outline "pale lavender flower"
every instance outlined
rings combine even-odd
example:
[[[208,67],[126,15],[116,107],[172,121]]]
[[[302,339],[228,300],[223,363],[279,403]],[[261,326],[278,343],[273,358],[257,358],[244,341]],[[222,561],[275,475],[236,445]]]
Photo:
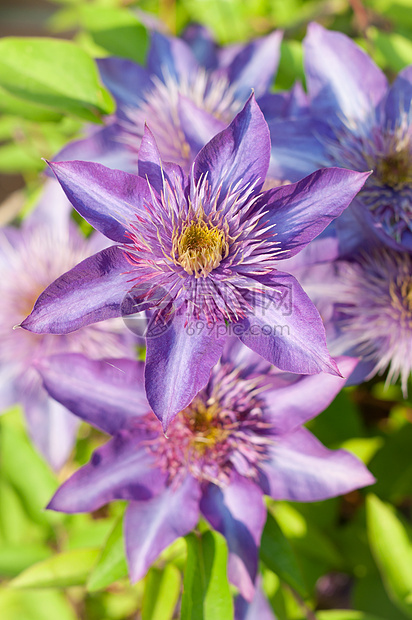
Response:
[[[309,114],[291,121],[275,121],[270,123],[273,143],[273,156],[270,173],[274,177],[295,180],[321,166],[330,165],[344,167],[355,170],[374,170],[372,174],[344,217],[336,221],[339,234],[345,235],[342,250],[350,253],[356,245],[361,245],[369,231],[390,247],[400,250],[412,250],[412,66],[404,68],[390,86],[383,73],[360,47],[344,34],[327,30],[318,24],[311,23],[304,42],[306,78],[309,100]],[[351,219],[345,218],[351,212]]]
[[[143,384],[143,363],[122,360],[92,361],[78,354],[43,359],[38,367],[48,392],[82,419],[113,436],[107,444],[95,451],[90,461],[63,484],[50,502],[49,508],[65,512],[89,512],[115,499],[131,500],[125,516],[124,530],[129,571],[132,581],[140,580],[164,548],[193,529],[201,515],[226,538],[229,550],[228,577],[247,601],[253,600],[258,564],[258,551],[267,511],[262,496],[298,501],[318,501],[373,483],[373,477],[359,460],[344,450],[328,450],[302,425],[325,408],[343,386],[345,379],[328,374],[300,376],[279,372],[237,341],[230,341],[219,363],[214,367],[209,382],[192,403],[171,422],[167,438],[163,433],[145,398]],[[350,373],[357,361],[351,358],[339,358],[338,362],[343,374]]]
[[[212,139],[196,156],[189,179],[178,165],[163,163],[151,132],[147,129],[141,146],[138,176],[84,162],[65,162],[50,165],[75,208],[97,229],[120,244],[95,255],[61,277],[40,296],[31,314],[21,325],[32,332],[67,333],[92,322],[151,308],[152,316],[147,338],[146,387],[150,405],[166,427],[174,416],[188,405],[208,381],[211,369],[220,357],[227,335],[232,333],[270,362],[283,370],[306,374],[338,371],[326,348],[323,326],[318,313],[295,279],[279,270],[282,261],[296,254],[327,226],[350,202],[369,174],[337,169],[320,170],[299,183],[261,192],[269,161],[270,144],[267,126],[253,96],[229,127]]]
[[[60,469],[72,449],[78,422],[70,413],[48,396],[41,386],[41,381],[32,363],[41,357],[66,351],[81,352],[96,358],[107,356],[125,356],[131,348],[126,345],[126,339],[112,322],[90,327],[66,336],[40,335],[20,329],[12,329],[27,315],[41,291],[59,275],[103,246],[104,238],[97,233],[87,240],[78,232],[74,224],[70,224],[70,205],[62,196],[55,181],[49,181],[40,205],[23,223],[21,228],[6,227],[0,230],[0,401],[2,411],[18,401],[23,404],[29,432],[37,448],[55,469]]]

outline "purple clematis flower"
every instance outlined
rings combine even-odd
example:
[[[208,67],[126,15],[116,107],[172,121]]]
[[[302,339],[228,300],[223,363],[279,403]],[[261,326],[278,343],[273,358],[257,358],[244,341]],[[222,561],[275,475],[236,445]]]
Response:
[[[95,451],[90,461],[63,484],[53,497],[48,508],[64,512],[92,511],[115,499],[131,500],[125,516],[125,543],[130,575],[133,581],[141,579],[164,548],[196,527],[200,514],[226,538],[229,550],[228,577],[247,601],[253,600],[258,564],[258,552],[266,515],[263,495],[295,501],[316,501],[338,495],[374,482],[373,477],[361,462],[345,450],[328,450],[302,425],[326,407],[345,383],[343,378],[328,374],[300,376],[280,372],[238,342],[229,342],[220,362],[214,368],[207,386],[171,423],[169,437],[164,435],[145,398],[143,386],[143,363],[124,360],[92,361],[82,355],[56,356],[41,361],[38,367],[48,392],[82,419],[113,436],[107,444]],[[358,361],[351,358],[341,358],[337,360],[342,373],[349,373]]]
[[[357,355],[361,361],[350,379],[350,383],[357,383],[388,371],[386,381],[387,385],[400,379],[403,393],[406,399],[408,390],[408,380],[412,371],[412,256],[406,252],[398,252],[382,245],[371,245],[352,255],[350,259],[315,264],[309,267],[294,270],[306,290],[321,311],[326,327],[328,346],[333,354]]]
[[[85,352],[92,357],[123,356],[132,351],[132,346],[125,343],[131,339],[122,325],[105,322],[97,326],[90,326],[77,333],[66,336],[38,335],[19,329],[13,331],[13,327],[23,319],[32,307],[41,290],[62,273],[108,243],[98,232],[87,241],[70,221],[71,206],[62,194],[56,181],[49,181],[38,207],[23,223],[21,228],[8,227],[0,229],[0,408],[3,410],[20,401],[24,408],[30,435],[36,447],[54,469],[58,469],[64,464],[73,446],[78,423],[74,416],[48,396],[41,386],[41,381],[33,365],[34,360],[52,354],[67,351]]]
[[[282,370],[299,373],[338,372],[326,349],[323,325],[315,308],[293,277],[278,270],[279,262],[298,253],[346,207],[369,175],[338,169],[320,170],[297,184],[260,192],[268,167],[270,144],[267,126],[253,95],[228,128],[213,138],[196,157],[189,180],[179,166],[162,162],[152,134],[147,128],[140,150],[139,176],[108,169],[98,164],[82,162],[65,162],[50,165],[75,208],[93,225],[110,238],[120,243],[83,262],[47,288],[22,326],[32,332],[67,333],[92,322],[151,308],[151,320],[147,334],[146,387],[149,404],[166,428],[174,416],[186,407],[207,383],[211,369],[220,357],[227,334],[234,334],[252,349]]]
[[[273,144],[273,155],[270,170],[271,176],[295,180],[321,166],[329,165],[344,167],[355,170],[374,170],[372,174],[346,214],[335,223],[339,234],[345,235],[342,245],[342,252],[350,253],[358,243],[362,244],[365,231],[370,231],[388,246],[400,250],[412,251],[412,67],[405,68],[390,87],[385,76],[363,50],[344,34],[327,30],[315,23],[311,23],[304,43],[306,76],[309,99],[310,113],[286,122],[270,121]],[[265,108],[271,108],[267,100]],[[348,244],[349,236],[354,240]]]
[[[156,138],[162,160],[175,162],[188,172],[196,154],[214,135],[225,128],[242,108],[253,89],[258,100],[270,90],[279,61],[282,32],[278,31],[244,45],[236,45],[219,48],[207,29],[199,25],[190,25],[178,39],[156,32],[152,33],[146,68],[121,58],[107,58],[98,60],[102,80],[115,97],[117,104],[117,114],[106,121],[106,127],[93,132],[86,138],[68,145],[56,158],[61,161],[79,159],[97,162],[130,172],[136,172],[139,147],[144,134],[145,123],[149,123]]]

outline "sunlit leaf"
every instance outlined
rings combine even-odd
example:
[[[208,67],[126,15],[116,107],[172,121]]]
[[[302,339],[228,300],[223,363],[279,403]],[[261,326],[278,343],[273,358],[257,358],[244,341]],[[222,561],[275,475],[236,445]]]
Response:
[[[72,42],[52,39],[5,37],[0,42],[0,86],[12,95],[28,102],[41,105],[58,112],[70,113],[95,122],[100,115],[114,111],[114,102],[109,94],[100,83],[96,65],[87,54]]]
[[[404,526],[393,511],[384,503],[374,495],[369,495],[367,499],[367,521],[368,535],[371,548],[389,596],[408,616],[412,618],[412,546]]]
[[[85,584],[90,573],[94,566],[99,555],[100,549],[78,549],[70,551],[63,552],[36,564],[27,569],[11,582],[11,586],[15,588],[42,588],[67,587]]]
[[[300,593],[303,597],[307,596],[306,588],[293,550],[288,540],[283,533],[273,516],[269,512],[261,540],[260,555],[264,563],[284,581],[293,588]]]
[[[162,570],[155,568],[151,568],[146,578],[145,588],[142,606],[142,620],[172,620],[180,592],[181,576],[179,571],[173,564],[169,564]]]
[[[233,605],[227,578],[227,548],[224,538],[219,534],[213,531],[208,531],[199,536],[190,533],[186,538],[188,550],[187,563],[184,577],[181,616],[181,620],[226,620],[233,616]]]
[[[116,524],[113,529],[102,552],[100,557],[89,578],[87,584],[88,591],[95,591],[106,587],[115,581],[128,575],[128,571],[125,554],[122,527],[122,518]]]

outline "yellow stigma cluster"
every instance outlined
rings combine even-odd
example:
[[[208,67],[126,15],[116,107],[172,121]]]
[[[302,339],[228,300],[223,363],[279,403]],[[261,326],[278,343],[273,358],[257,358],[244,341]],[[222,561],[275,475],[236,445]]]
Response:
[[[184,225],[182,230],[173,245],[173,252],[175,259],[189,275],[194,275],[196,278],[205,277],[214,269],[219,266],[220,262],[228,255],[229,248],[224,231],[217,227],[205,222],[203,218],[200,218]]]
[[[199,456],[227,439],[229,432],[221,423],[219,417],[220,408],[217,402],[208,405],[198,398],[183,412],[186,424],[192,433],[191,447]]]
[[[394,151],[386,155],[376,162],[374,166],[376,176],[383,185],[387,185],[394,188],[401,188],[403,185],[411,183],[412,179],[412,171],[410,150],[408,146]]]
[[[398,317],[403,327],[412,328],[412,278],[410,274],[405,273],[397,277],[396,281],[391,280],[389,284],[389,289],[392,306],[398,313]]]

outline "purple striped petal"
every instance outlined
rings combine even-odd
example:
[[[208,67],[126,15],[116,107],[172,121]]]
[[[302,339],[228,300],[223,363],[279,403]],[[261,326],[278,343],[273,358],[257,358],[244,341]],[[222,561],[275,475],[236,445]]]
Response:
[[[180,80],[187,81],[189,77],[197,72],[199,66],[197,61],[189,46],[183,40],[173,37],[168,37],[158,32],[152,32],[151,45],[148,53],[147,62],[148,71],[163,79],[167,76],[171,76],[175,81],[180,82]]]
[[[166,475],[155,467],[154,457],[144,445],[145,440],[154,440],[156,436],[137,429],[132,431],[123,430],[103,446],[94,452],[89,463],[80,469],[59,488],[53,497],[47,508],[68,513],[83,512],[91,512],[115,499],[134,500],[148,500],[164,490]]]
[[[182,95],[179,96],[179,113],[180,125],[184,134],[191,151],[191,162],[203,147],[217,134],[225,129],[226,124],[212,114],[201,108],[197,107],[193,101]]]
[[[232,85],[235,89],[236,96],[241,99],[245,99],[250,96],[252,88],[255,92],[257,98],[266,92],[271,86],[278,67],[280,55],[280,46],[283,35],[283,31],[275,31],[265,37],[256,39],[243,48],[234,58],[227,70],[229,79]]]
[[[350,119],[362,119],[370,111],[372,106],[376,106],[385,94],[387,87],[386,77],[365,52],[348,37],[342,33],[329,31],[316,23],[311,23],[308,28],[308,33],[304,42],[305,56],[305,72],[308,91],[311,98],[314,112],[321,117],[326,113],[335,113],[339,119],[342,114]]]
[[[279,259],[289,258],[295,255],[326,228],[350,203],[362,187],[370,174],[369,172],[361,173],[339,168],[325,168],[315,172],[297,183],[269,190],[264,197],[265,202],[268,201],[268,222],[275,225],[274,230],[279,246]]]
[[[337,367],[327,350],[325,332],[321,318],[313,303],[293,276],[277,271],[262,293],[253,293],[248,300],[252,307],[252,313],[238,324],[238,328],[234,332],[245,345],[282,370],[300,374],[312,374],[323,372],[339,374]]]
[[[165,432],[173,417],[190,404],[198,392],[205,387],[209,379],[211,370],[221,356],[226,337],[221,335],[217,325],[213,325],[213,329],[208,329],[204,320],[205,327],[200,332],[189,322],[186,326],[187,318],[183,312],[175,315],[168,329],[160,336],[147,339],[147,350],[145,376],[147,398],[152,409],[161,422]]]
[[[217,45],[208,29],[200,24],[189,24],[181,34],[180,38],[184,40],[189,46],[199,64],[209,70],[215,69],[218,63],[217,52]]]
[[[270,139],[268,126],[252,94],[242,110],[225,130],[215,136],[198,154],[193,165],[193,175],[196,182],[207,173],[207,178],[212,187],[212,196],[216,195],[220,186],[222,186],[219,202],[222,202],[229,190],[239,184],[240,188],[245,188],[251,184],[256,183],[256,192],[262,187],[268,169],[270,153]]]
[[[44,387],[51,396],[77,416],[103,431],[110,434],[114,434],[129,425],[132,420],[149,412],[150,408],[147,402],[144,390],[143,363],[125,359],[92,360],[80,354],[74,353],[55,355],[38,361],[35,365],[43,380]]]
[[[306,429],[302,428],[287,435],[278,438],[268,452],[268,460],[261,467],[265,479],[262,483],[263,492],[276,499],[305,502],[318,501],[344,494],[358,488],[373,484],[375,479],[362,462],[348,452],[341,450],[330,450],[325,447]]]
[[[151,565],[165,548],[178,538],[187,534],[196,526],[199,516],[200,487],[197,481],[188,475],[183,482],[176,488],[172,486],[165,488],[162,493],[147,501],[132,502],[127,509],[124,526],[126,545],[126,551],[131,581],[135,582],[143,577]]]
[[[63,148],[53,159],[57,162],[78,160],[98,163],[113,168],[133,173],[137,171],[137,155],[118,139],[121,129],[116,121],[102,128],[95,130],[83,139],[72,141]],[[52,172],[47,172],[50,176]]]
[[[344,386],[347,379],[359,362],[356,358],[341,357],[336,359],[340,371],[343,377],[322,373],[316,375],[304,376],[286,386],[264,392],[262,396],[267,403],[270,420],[276,433],[280,435],[287,433],[311,419],[325,409]]]
[[[144,204],[151,201],[150,189],[146,180],[136,175],[132,175],[119,170],[114,170],[93,162],[72,161],[68,162],[48,163],[74,208],[95,228],[114,241],[129,243],[125,228],[128,222],[134,222],[138,213],[144,209]]]
[[[61,276],[46,288],[36,301],[32,313],[22,322],[21,327],[36,333],[66,334],[86,325],[110,318],[121,316],[121,305],[126,294],[131,287],[130,263],[126,259],[122,250],[116,246],[112,246],[84,260],[71,270]]]
[[[386,121],[385,125],[393,131],[402,126],[404,119],[404,115],[410,111],[412,98],[412,66],[408,66],[399,73],[389,90],[385,104],[385,109]]]
[[[187,181],[184,173],[179,165],[167,162],[162,162],[159,150],[154,135],[146,124],[144,133],[139,150],[139,161],[138,165],[139,175],[148,180],[152,187],[160,194],[164,188],[164,178],[168,179],[172,187],[177,184],[184,187]]]
[[[276,620],[276,617],[270,605],[263,592],[260,578],[258,576],[255,594],[253,599],[250,603],[240,595],[235,598],[235,615],[234,620]]]
[[[233,473],[231,483],[227,486],[222,488],[210,483],[204,490],[200,504],[201,512],[214,528],[226,538],[229,550],[228,571],[229,580],[238,588],[241,594],[246,600],[252,601],[255,591],[255,584],[258,562],[258,550],[263,529],[266,519],[266,509],[263,502],[262,492],[254,482]]]

